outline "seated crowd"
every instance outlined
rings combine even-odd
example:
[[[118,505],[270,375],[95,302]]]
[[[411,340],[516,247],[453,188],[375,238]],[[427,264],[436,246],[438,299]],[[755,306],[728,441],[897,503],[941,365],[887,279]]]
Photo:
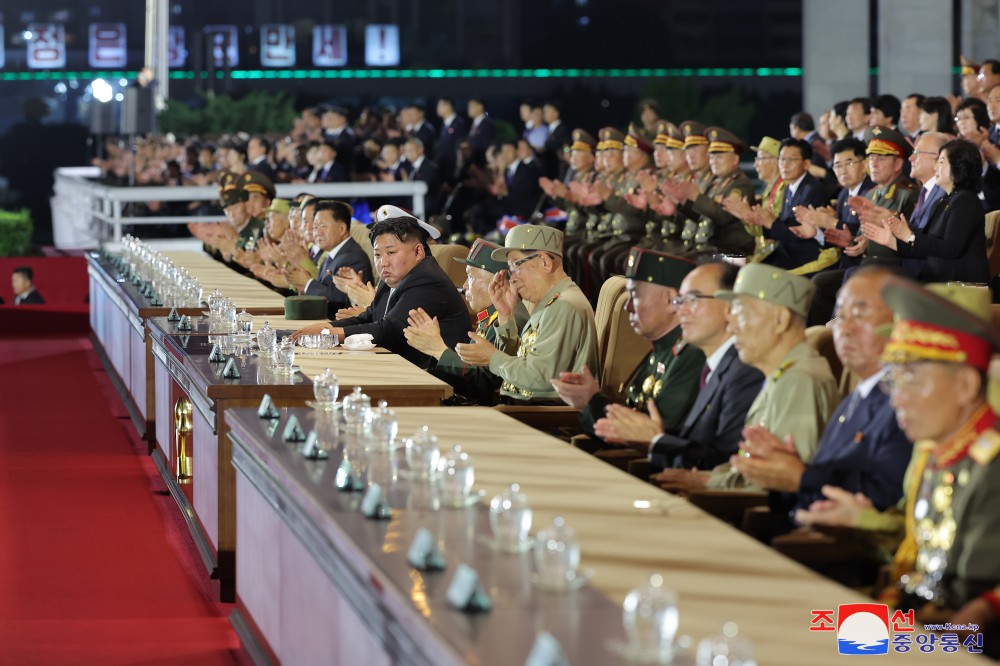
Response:
[[[733,503],[755,496],[771,510],[767,528],[754,534],[783,552],[803,553],[810,542],[871,564],[891,565],[882,581],[862,580],[880,600],[914,612],[921,623],[965,623],[983,626],[987,654],[1000,649],[1000,445],[989,389],[991,360],[1000,350],[1000,334],[992,323],[985,216],[1000,204],[1000,63],[990,60],[968,78],[965,99],[882,96],[839,103],[816,123],[805,112],[793,115],[786,139],[762,138],[754,148],[724,128],[665,121],[654,104],[644,103],[641,123],[591,133],[562,127],[558,105],[526,106],[522,140],[494,145],[494,130],[480,100],[470,101],[468,122],[443,98],[436,109],[444,124],[436,130],[417,106],[407,107],[392,130],[369,115],[351,130],[345,109],[307,110],[294,133],[318,155],[293,175],[269,162],[270,143],[241,171],[232,161],[218,180],[228,224],[193,224],[190,229],[215,255],[280,290],[324,299],[329,318],[296,333],[372,334],[374,342],[453,384],[455,404],[508,405],[528,412],[572,414],[576,445],[680,495]],[[491,194],[468,208],[487,221],[553,206],[564,212],[565,223],[513,223],[503,237],[475,239],[465,256],[464,300],[431,249],[451,223],[431,224],[392,204],[381,206],[366,229],[347,203],[301,195],[292,200],[275,199],[274,181],[311,183],[344,179],[437,178],[449,198],[472,176]],[[623,275],[628,323],[647,352],[621,386],[608,385],[593,303]],[[762,191],[740,170],[740,156],[751,149]],[[482,175],[470,176],[469,165],[484,164]],[[816,342],[832,336],[832,352]]]

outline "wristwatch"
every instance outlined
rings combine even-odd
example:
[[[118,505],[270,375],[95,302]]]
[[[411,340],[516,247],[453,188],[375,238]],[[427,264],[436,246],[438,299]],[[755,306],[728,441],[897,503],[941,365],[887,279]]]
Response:
[[[911,231],[910,235],[906,238],[904,242],[910,245],[913,245],[915,241],[916,236],[914,232]]]

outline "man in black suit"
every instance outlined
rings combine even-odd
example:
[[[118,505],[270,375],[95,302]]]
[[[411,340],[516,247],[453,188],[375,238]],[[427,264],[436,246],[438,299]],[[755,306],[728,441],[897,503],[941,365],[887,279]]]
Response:
[[[496,137],[496,130],[492,120],[487,113],[483,99],[474,97],[469,100],[467,108],[470,124],[468,136],[474,159],[484,160],[487,149],[494,144]]]
[[[275,166],[269,161],[268,155],[272,147],[271,143],[267,138],[262,135],[256,135],[251,137],[247,144],[247,165],[248,169],[258,171],[262,173],[272,182],[275,180],[276,174]]]
[[[686,276],[681,285],[677,302],[683,341],[701,349],[707,360],[701,374],[701,388],[693,405],[679,429],[674,432],[663,432],[662,420],[657,413],[651,417],[618,405],[609,405],[606,417],[595,422],[595,432],[607,441],[623,443],[649,455],[655,472],[667,468],[710,469],[725,461],[737,451],[748,409],[762,386],[764,378],[760,371],[741,362],[727,329],[728,303],[713,296],[718,291],[733,289],[738,267],[722,262],[709,262],[698,267]]]
[[[777,241],[778,247],[764,262],[789,270],[797,269],[816,260],[821,248],[815,238],[799,238],[790,229],[799,225],[793,210],[798,206],[822,207],[828,203],[823,183],[807,172],[813,154],[811,146],[805,140],[788,138],[781,142],[778,164],[781,178],[788,183],[779,215],[773,219],[768,211],[762,208],[756,218],[764,228],[764,237]]]
[[[538,180],[542,174],[533,150],[527,140],[519,139],[516,143],[512,141],[501,144],[501,162],[506,164],[505,173],[506,194],[499,196],[497,203],[499,215],[512,215],[527,220],[535,210],[541,195],[541,191]]]
[[[324,108],[321,120],[324,139],[332,143],[337,153],[345,164],[350,163],[356,141],[356,137],[348,122],[348,112],[346,108],[338,106]]]
[[[33,283],[33,268],[26,266],[14,268],[12,275],[12,286],[15,297],[13,303],[14,305],[29,304],[44,304],[45,300],[42,297],[35,289]]]
[[[340,153],[335,143],[329,139],[316,146],[316,162],[319,166],[315,167],[307,180],[311,183],[347,182],[348,178],[348,172],[346,168],[337,158]]]
[[[428,238],[439,238],[438,230],[395,206],[382,206],[377,212],[370,233],[374,248],[375,266],[381,279],[372,304],[358,316],[309,326],[298,331],[295,336],[318,333],[327,328],[342,338],[357,334],[372,334],[374,343],[402,356],[422,368],[428,368],[432,358],[409,346],[403,332],[408,325],[409,311],[421,308],[432,318],[436,317],[440,325],[442,338],[449,347],[468,340],[471,318],[465,303],[450,278],[432,256],[427,242]]]
[[[572,143],[572,130],[561,120],[561,106],[555,101],[549,100],[543,107],[543,117],[548,126],[548,137],[545,143],[544,163],[545,167],[545,175],[553,179],[560,179],[566,164],[563,157],[565,148]]]
[[[426,120],[424,109],[414,103],[404,107],[402,111],[404,122],[405,133],[408,138],[415,138],[419,139],[427,150],[432,150],[436,133],[433,126]]]
[[[316,204],[313,216],[313,238],[321,250],[317,276],[313,278],[300,266],[293,266],[288,275],[288,281],[302,294],[326,297],[330,317],[340,309],[350,305],[347,295],[336,288],[334,278],[342,267],[348,267],[357,272],[362,283],[373,280],[371,262],[366,252],[350,235],[350,227],[353,210],[348,204],[339,201],[321,200]]]
[[[441,178],[446,183],[453,184],[457,178],[458,142],[465,137],[467,132],[465,119],[457,115],[453,99],[446,97],[441,97],[437,103],[436,113],[442,122],[438,138],[436,156]],[[430,146],[425,144],[425,149],[429,150]]]
[[[425,151],[425,146],[420,139],[412,137],[406,141],[403,147],[406,162],[404,168],[405,178],[410,181],[420,181],[425,183],[428,188],[425,207],[428,215],[435,215],[439,209],[439,200],[438,191],[440,187],[440,179],[438,165],[426,158]]]

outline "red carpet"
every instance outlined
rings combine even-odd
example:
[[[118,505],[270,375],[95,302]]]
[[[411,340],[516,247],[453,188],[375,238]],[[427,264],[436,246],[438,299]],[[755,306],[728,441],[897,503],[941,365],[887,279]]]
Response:
[[[228,622],[229,606],[213,602],[206,572],[197,561],[178,510],[164,490],[142,442],[136,441],[130,421],[114,417],[116,397],[89,342],[83,338],[0,341],[0,580],[0,663],[14,664],[239,664],[246,659]]]

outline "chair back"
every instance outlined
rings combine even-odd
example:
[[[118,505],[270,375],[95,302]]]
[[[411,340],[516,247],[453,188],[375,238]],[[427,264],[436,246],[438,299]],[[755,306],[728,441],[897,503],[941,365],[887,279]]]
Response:
[[[623,276],[612,276],[606,280],[601,289],[595,314],[601,365],[602,390],[614,399],[621,397],[621,387],[641,360],[651,349],[649,342],[634,332],[629,323],[625,306],[628,296],[625,290],[626,280]]]
[[[449,276],[456,287],[461,287],[464,283],[466,279],[466,265],[452,260],[454,258],[464,258],[468,256],[469,248],[463,245],[451,244],[436,244],[430,246],[432,255],[437,261],[441,267]]]
[[[828,361],[833,375],[838,381],[842,394],[846,394],[844,390],[845,385],[851,385],[852,381],[850,372],[846,370],[836,353],[832,330],[826,326],[811,326],[806,329],[806,336],[808,344]]]

